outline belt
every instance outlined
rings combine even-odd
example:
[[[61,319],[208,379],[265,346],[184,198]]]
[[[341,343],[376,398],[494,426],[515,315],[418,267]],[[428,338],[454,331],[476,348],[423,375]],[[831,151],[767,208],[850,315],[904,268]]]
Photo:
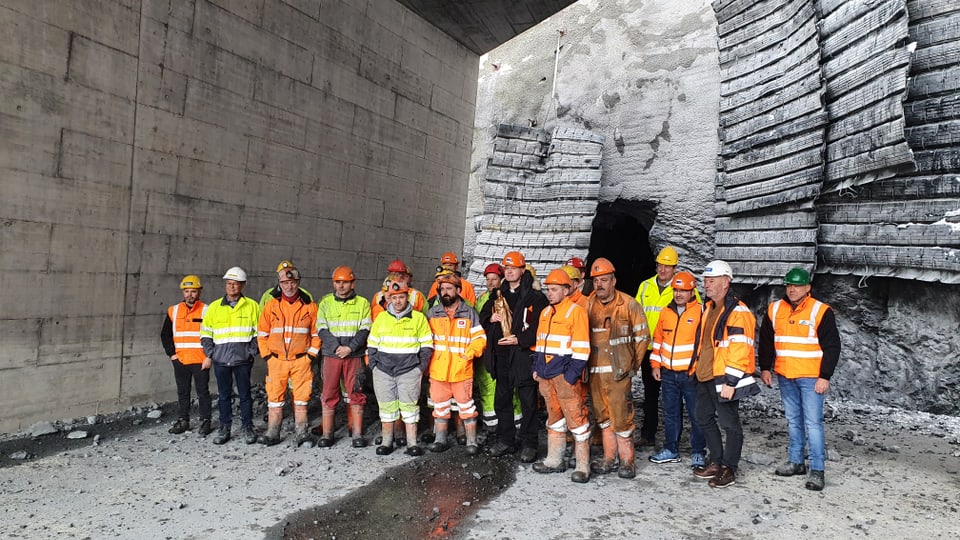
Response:
[[[308,354],[306,353],[302,353],[300,354],[294,355],[293,358],[289,358],[286,360],[296,360],[308,356]],[[272,353],[263,358],[265,359],[263,360],[268,360],[272,358],[279,358],[278,354],[274,353]]]
[[[593,367],[589,368],[589,373],[613,373],[613,369],[612,366],[599,366],[597,367]]]

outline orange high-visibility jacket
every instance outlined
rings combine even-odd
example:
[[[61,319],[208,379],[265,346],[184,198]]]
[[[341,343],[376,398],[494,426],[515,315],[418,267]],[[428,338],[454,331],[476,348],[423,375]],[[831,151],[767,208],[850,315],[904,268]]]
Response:
[[[321,339],[315,332],[317,313],[317,304],[302,294],[297,300],[291,303],[281,297],[274,297],[266,303],[258,323],[258,345],[261,356],[265,359],[275,356],[283,360],[292,360],[305,356],[316,357],[320,350]]]
[[[477,313],[461,299],[452,318],[448,315],[442,304],[436,304],[428,312],[427,316],[430,328],[433,334],[434,350],[429,367],[429,378],[445,382],[459,382],[474,378],[473,359],[482,355],[486,344],[486,336]],[[466,354],[470,359],[463,359],[460,354]]]
[[[676,303],[672,302],[666,307],[661,310],[659,319],[654,334],[652,349],[650,359],[652,367],[667,369],[673,371],[687,371],[690,367],[696,345],[697,333],[703,310],[703,306],[695,300],[691,300],[686,306],[682,314],[678,314]]]
[[[641,305],[629,295],[617,290],[613,299],[606,305],[598,300],[595,293],[588,297],[588,312],[591,334],[591,354],[589,364],[591,373],[612,373],[614,380],[619,380],[636,372],[646,352],[649,335],[646,318]]]
[[[756,319],[748,307],[735,297],[728,294],[722,306],[716,306],[713,300],[708,300],[704,307],[702,320],[707,320],[711,311],[717,309],[721,310],[713,327],[702,325],[698,339],[697,358],[703,347],[714,346],[714,355],[712,370],[718,393],[724,384],[732,386],[736,389],[734,399],[759,392],[759,388],[753,375],[756,369],[755,338]],[[689,374],[696,373],[696,360],[690,364]]]
[[[185,302],[169,307],[167,313],[172,326],[172,342],[179,361],[184,365],[201,364],[205,357],[200,341],[200,331],[203,317],[206,312],[207,305],[200,301],[196,301],[192,309],[188,308]]]
[[[774,336],[774,346],[776,357],[774,368],[775,372],[788,378],[820,377],[824,352],[821,346],[818,331],[824,316],[831,307],[808,296],[794,310],[788,301],[779,300],[770,304],[768,308],[768,317],[773,324]]]
[[[547,379],[563,374],[568,383],[573,384],[581,377],[589,357],[590,349],[590,329],[587,311],[567,297],[557,304],[548,306],[541,311],[537,331],[537,339],[534,349],[535,353],[532,368],[540,378]]]

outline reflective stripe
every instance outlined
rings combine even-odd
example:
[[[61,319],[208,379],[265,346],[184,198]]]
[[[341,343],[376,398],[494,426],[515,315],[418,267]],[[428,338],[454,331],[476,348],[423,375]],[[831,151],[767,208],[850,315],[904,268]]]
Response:
[[[598,366],[596,367],[590,367],[589,370],[590,373],[612,373],[613,371],[612,366]]]

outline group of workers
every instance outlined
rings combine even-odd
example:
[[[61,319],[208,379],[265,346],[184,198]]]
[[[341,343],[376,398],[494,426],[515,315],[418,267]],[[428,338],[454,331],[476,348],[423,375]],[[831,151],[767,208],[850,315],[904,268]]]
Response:
[[[824,488],[823,398],[840,355],[840,340],[832,308],[811,296],[811,275],[802,268],[791,269],[785,276],[786,296],[768,305],[755,347],[756,319],[748,307],[731,293],[732,267],[722,260],[711,261],[702,272],[705,301],[701,302],[694,274],[679,270],[679,253],[668,245],[656,257],[657,274],[642,283],[635,297],[617,290],[616,269],[608,258],[596,258],[588,268],[579,257],[548,273],[541,284],[521,252],[511,251],[484,269],[486,291],[478,297],[473,286],[461,277],[457,255],[445,252],[427,295],[411,287],[412,272],[400,259],[390,263],[382,288],[368,301],[356,293],[354,270],[342,265],[332,272],[333,292],[316,301],[300,284],[300,271],[288,260],[277,266],[278,284],[264,292],[259,303],[242,294],[248,277],[238,266],[224,273],[225,294],[207,306],[199,299],[202,288],[198,275],[185,276],[180,284],[184,301],[168,308],[160,338],[174,368],[179,410],[171,434],[189,431],[191,379],[200,403],[200,435],[212,434],[208,368],[213,368],[218,388],[219,428],[213,442],[222,445],[231,439],[234,383],[239,397],[242,439],[247,443],[278,444],[288,390],[293,399],[294,444],[334,445],[335,409],[344,397],[353,447],[366,447],[363,431],[364,388],[371,378],[381,426],[375,454],[386,455],[403,445],[411,456],[449,448],[454,437],[471,455],[479,453],[478,420],[482,410],[488,454],[495,457],[516,453],[539,474],[567,471],[567,443],[573,443],[573,482],[586,483],[592,474],[617,473],[622,479],[636,476],[635,448],[654,445],[662,394],[664,445],[648,458],[652,463],[679,463],[684,408],[689,418],[692,474],[719,488],[735,484],[743,440],[739,400],[760,392],[755,372],[759,350],[760,381],[770,386],[776,373],[789,430],[789,461],[775,470],[778,476],[807,475],[805,448],[809,445],[808,490]],[[266,360],[267,429],[259,435],[254,428],[250,387],[253,362]],[[321,423],[309,431],[307,410],[317,362],[322,372]],[[643,383],[643,422],[636,440],[631,379],[639,373]],[[539,409],[546,410],[547,453],[538,461]],[[418,434],[421,408],[432,406],[433,433]],[[603,452],[590,461],[591,436],[601,443]],[[593,286],[589,296],[581,292],[588,276]]]

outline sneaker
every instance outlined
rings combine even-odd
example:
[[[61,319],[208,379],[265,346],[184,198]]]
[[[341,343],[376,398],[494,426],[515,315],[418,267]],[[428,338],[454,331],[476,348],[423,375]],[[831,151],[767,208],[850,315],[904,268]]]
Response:
[[[499,441],[489,449],[489,454],[493,457],[499,457],[503,456],[507,454],[512,454],[517,452],[517,447],[515,446],[508,445],[500,441]]]
[[[721,473],[721,467],[716,463],[710,463],[709,465],[703,468],[693,469],[693,475],[698,478],[705,479],[711,479],[715,477]]]
[[[806,465],[802,463],[796,463],[788,462],[776,468],[775,474],[779,476],[783,476],[787,477],[797,475],[803,475],[807,473]]]
[[[185,432],[190,429],[189,420],[180,418],[182,419],[177,419],[173,426],[168,430],[168,433],[173,434],[181,434]]]
[[[825,485],[824,471],[818,470],[810,470],[809,476],[805,484],[806,489],[814,491],[822,491]]]
[[[248,445],[256,443],[258,438],[252,426],[244,426],[241,431],[243,437],[243,441]]]
[[[199,435],[205,437],[213,431],[211,425],[211,420],[209,419],[202,420],[198,430]]]
[[[657,464],[670,463],[676,463],[681,461],[679,454],[668,449],[665,448],[655,454],[648,457],[649,461]]]
[[[734,485],[736,482],[735,472],[731,468],[724,466],[720,474],[711,479],[708,484],[712,488],[722,488]]]
[[[520,457],[520,462],[525,463],[532,463],[536,461],[537,457],[537,448],[529,447],[525,447],[521,450]]]
[[[702,469],[706,467],[706,459],[705,454],[701,453],[694,453],[691,457],[691,468],[696,469]]]
[[[231,437],[231,426],[227,425],[225,426],[221,425],[216,436],[212,442],[217,445],[222,445],[229,441]]]

